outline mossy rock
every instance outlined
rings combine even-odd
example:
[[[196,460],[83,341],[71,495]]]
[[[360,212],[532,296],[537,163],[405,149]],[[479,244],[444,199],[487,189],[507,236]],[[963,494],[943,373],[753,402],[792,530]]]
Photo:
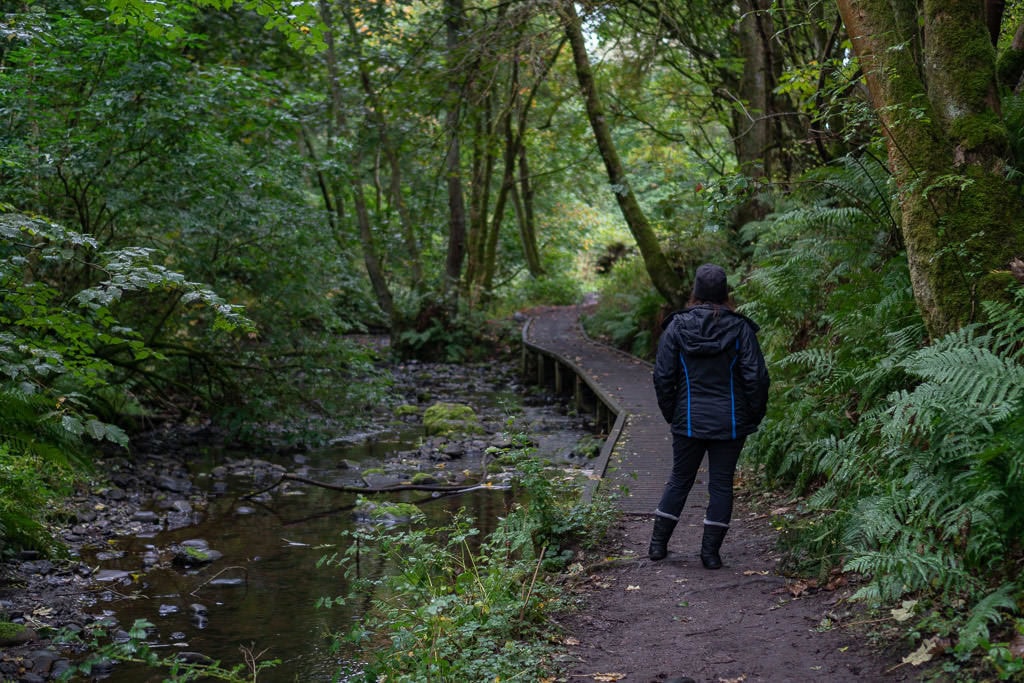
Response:
[[[179,566],[192,567],[212,563],[222,558],[223,554],[219,551],[208,548],[201,548],[189,546],[181,546],[175,553],[171,563]]]
[[[402,417],[419,414],[419,407],[412,404],[403,404],[396,407],[394,412],[397,417]]]
[[[376,523],[392,524],[407,523],[423,516],[422,511],[415,505],[407,503],[383,503],[379,504],[362,498],[354,510],[354,514],[358,520]]]
[[[415,485],[426,485],[438,483],[438,479],[433,474],[425,472],[416,472],[411,479],[411,483]]]
[[[37,635],[32,630],[21,624],[4,621],[0,621],[0,646],[9,646],[26,643],[36,639]]]
[[[466,434],[482,434],[484,431],[474,411],[470,406],[462,404],[440,402],[432,405],[424,411],[423,422],[427,435],[446,435],[455,433]]]

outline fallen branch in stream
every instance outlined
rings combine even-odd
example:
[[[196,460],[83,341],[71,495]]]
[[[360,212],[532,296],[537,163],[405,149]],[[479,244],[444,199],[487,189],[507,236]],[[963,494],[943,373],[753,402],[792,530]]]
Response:
[[[512,488],[508,485],[496,485],[489,483],[477,484],[468,486],[418,484],[401,484],[380,487],[360,486],[335,484],[319,481],[291,473],[284,473],[278,481],[263,489],[241,496],[246,499],[260,495],[274,489],[285,481],[294,481],[335,491],[366,494],[373,494],[406,491],[426,491],[438,494],[450,495],[461,494],[479,490],[507,490]]]
[[[195,596],[202,588],[216,579],[226,572],[237,569],[240,570],[245,574],[246,585],[248,581],[248,571],[245,567],[239,566],[229,566],[221,570],[198,585],[195,589],[190,592],[190,595]]]

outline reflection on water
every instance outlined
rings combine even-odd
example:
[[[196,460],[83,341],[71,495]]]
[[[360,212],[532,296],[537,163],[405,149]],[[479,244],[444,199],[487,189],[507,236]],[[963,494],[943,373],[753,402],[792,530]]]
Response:
[[[114,585],[97,607],[111,611],[125,630],[137,619],[149,619],[157,628],[150,638],[158,653],[199,652],[230,666],[244,662],[243,645],[265,660],[278,659],[283,663],[260,674],[259,681],[328,681],[352,653],[331,652],[330,632],[347,632],[351,621],[360,617],[348,607],[316,609],[317,598],[344,595],[347,589],[337,569],[315,567],[321,555],[344,551],[341,533],[354,527],[352,509],[356,495],[293,483],[286,491],[275,490],[267,501],[257,502],[244,498],[252,489],[252,480],[229,483],[227,490],[210,496],[208,507],[198,524],[147,538],[122,538],[104,553],[82,559],[104,570],[127,570],[138,577],[130,586]],[[482,532],[490,531],[513,502],[509,491],[481,490],[462,495],[432,498],[421,491],[390,494],[388,500],[419,503],[430,524],[445,524],[453,513],[464,508]],[[338,463],[344,460],[360,462],[380,460],[389,452],[408,448],[419,436],[413,433],[383,445],[379,440],[302,456],[310,478],[328,482],[339,475]],[[202,539],[224,556],[207,566],[189,569],[161,565],[145,572],[143,558],[190,539]],[[163,680],[159,672],[119,663],[106,681],[134,683]],[[582,435],[567,428],[558,435],[562,442],[573,443]],[[458,467],[478,468],[479,463],[459,462]],[[209,477],[199,477],[199,484],[212,482]],[[296,463],[282,462],[288,469],[296,469]]]

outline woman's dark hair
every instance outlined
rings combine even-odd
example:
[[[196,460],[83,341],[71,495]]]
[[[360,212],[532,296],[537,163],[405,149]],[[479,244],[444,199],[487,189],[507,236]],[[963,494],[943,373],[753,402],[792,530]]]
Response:
[[[706,301],[694,298],[692,294],[686,305],[686,308],[690,308],[698,306],[705,305],[717,308],[723,308],[731,311],[735,311],[736,306],[735,302],[731,296],[724,302],[718,302]]]

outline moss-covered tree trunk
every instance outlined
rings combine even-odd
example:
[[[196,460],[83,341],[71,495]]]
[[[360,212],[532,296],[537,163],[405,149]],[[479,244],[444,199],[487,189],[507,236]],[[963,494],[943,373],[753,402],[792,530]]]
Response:
[[[603,109],[587,53],[580,20],[572,0],[566,0],[558,5],[561,20],[572,50],[576,74],[585,103],[589,120],[613,190],[623,216],[637,244],[649,275],[655,287],[668,302],[677,306],[685,302],[688,294],[680,277],[671,266],[630,185],[623,165],[618,155]]]
[[[932,335],[940,335],[976,318],[981,300],[1006,297],[1007,265],[1024,248],[1024,214],[1019,192],[1006,178],[1008,147],[1007,129],[1001,119],[996,77],[996,57],[982,2],[969,0],[837,0],[840,11],[863,70],[873,104],[881,120],[896,188],[915,298]]]

